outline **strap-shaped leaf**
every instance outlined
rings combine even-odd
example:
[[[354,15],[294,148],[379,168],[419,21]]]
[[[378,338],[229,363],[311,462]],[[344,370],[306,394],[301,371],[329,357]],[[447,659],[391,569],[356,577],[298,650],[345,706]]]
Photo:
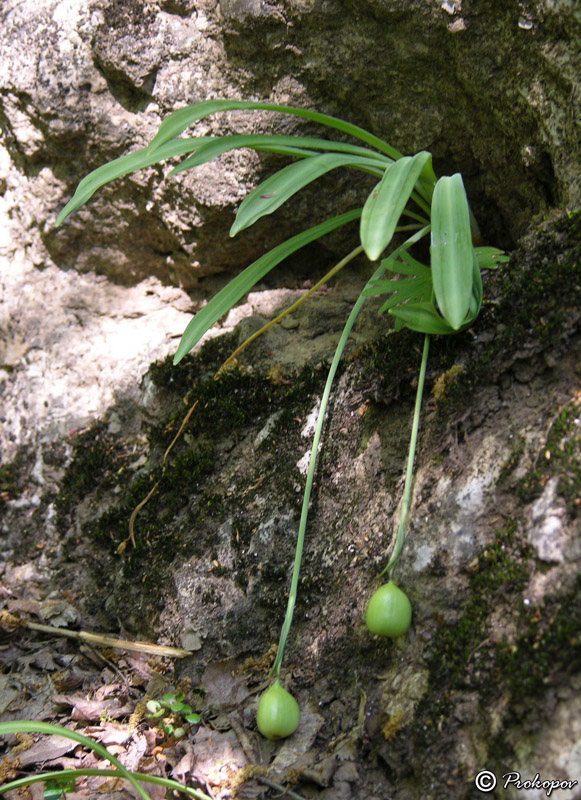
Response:
[[[324,174],[338,167],[376,168],[377,160],[347,154],[329,153],[311,157],[288,165],[270,177],[248,194],[239,207],[235,220],[230,231],[231,236],[252,225],[261,217],[272,213],[294,194],[301,189]]]
[[[58,215],[55,225],[59,226],[67,216],[87,202],[96,191],[104,185],[120,177],[152,165],[160,161],[187,153],[205,144],[212,137],[199,137],[169,141],[152,153],[147,148],[143,148],[118,158],[99,167],[87,175],[78,185],[74,195]]]
[[[339,130],[364,142],[395,160],[401,157],[401,153],[374,135],[357,126],[331,116],[298,108],[262,102],[217,99],[200,102],[175,111],[163,120],[157,133],[151,142],[148,149],[152,152],[168,141],[178,136],[194,123],[212,114],[232,110],[265,110],[294,115]]]
[[[180,163],[171,173],[175,174],[207,162],[228,151],[240,148],[250,148],[256,150],[266,150],[287,155],[301,154],[302,149],[306,151],[304,155],[316,155],[319,150],[347,153],[374,158],[383,166],[393,161],[367,148],[359,146],[317,138],[285,135],[271,135],[259,134],[257,135],[235,135],[220,137],[202,146],[192,155]]]
[[[474,315],[473,319],[479,312],[482,300],[482,281],[479,262],[476,253],[473,253],[473,273],[472,296],[476,304],[476,308],[470,307],[470,313]]]
[[[412,157],[403,157],[387,168],[382,179],[368,197],[363,209],[360,226],[361,242],[369,259],[376,260],[392,238],[398,222],[424,166],[431,161],[431,154],[423,151]]]
[[[414,304],[410,303],[390,309],[389,313],[404,323],[406,327],[418,332],[439,335],[449,334],[457,332],[437,312],[432,304],[428,302]]]
[[[471,238],[470,217],[468,203],[461,175],[458,173],[450,177],[443,177],[439,179],[434,190],[432,202],[431,255],[432,278],[436,300],[442,315],[454,330],[458,330],[463,324],[468,312],[472,292],[473,274],[473,247]]]
[[[274,248],[254,262],[216,294],[193,318],[188,325],[181,339],[174,358],[174,364],[178,363],[197,343],[207,330],[237,303],[240,298],[245,294],[272,269],[289,255],[302,247],[341,226],[359,218],[362,209],[356,209],[324,222],[293,237]]]

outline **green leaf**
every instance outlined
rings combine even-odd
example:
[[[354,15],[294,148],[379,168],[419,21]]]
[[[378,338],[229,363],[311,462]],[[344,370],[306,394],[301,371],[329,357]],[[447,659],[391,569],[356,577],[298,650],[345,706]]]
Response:
[[[427,302],[413,304],[409,303],[405,305],[390,309],[389,313],[404,323],[406,327],[418,332],[438,335],[449,334],[456,332],[437,312],[432,304]]]
[[[405,266],[398,260],[398,271],[404,274],[431,275],[431,270],[423,264],[411,256],[407,250],[403,249],[398,254],[398,258],[402,260],[405,264]]]
[[[464,322],[469,308],[472,293],[473,273],[473,248],[471,236],[469,207],[461,176],[458,172],[450,177],[443,177],[439,179],[434,190],[432,201],[431,258],[432,275],[435,297],[442,315],[454,330],[458,330]]]
[[[363,209],[360,226],[361,242],[369,259],[376,260],[391,240],[398,222],[420,175],[426,164],[431,163],[431,154],[423,151],[412,157],[403,157],[387,168],[382,179],[368,197]]]
[[[152,153],[147,149],[141,149],[116,159],[101,166],[87,175],[78,185],[74,195],[58,215],[55,226],[59,226],[69,214],[76,210],[89,200],[96,191],[104,185],[118,178],[161,161],[189,152],[198,148],[212,137],[201,137],[197,139],[182,139],[169,142]]]
[[[149,796],[139,784],[133,773],[127,770],[120,761],[107,751],[104,746],[73,730],[49,723],[29,720],[19,720],[0,723],[0,736],[21,732],[26,733],[31,732],[62,736],[77,742],[97,753],[101,758],[109,761],[119,771],[119,776],[129,781],[136,792],[143,800],[150,800]]]
[[[379,310],[380,313],[407,302],[414,303],[420,303],[429,300],[432,294],[432,287],[431,276],[426,277],[417,277],[413,279],[394,281],[395,287],[394,292],[390,298]]]
[[[74,790],[75,782],[74,778],[69,775],[61,780],[56,780],[56,779],[47,781],[43,793],[44,800],[57,800],[67,792],[71,792]]]
[[[151,153],[170,140],[178,136],[185,130],[196,122],[215,113],[233,110],[265,110],[289,114],[313,121],[341,131],[366,143],[395,160],[401,157],[401,153],[390,146],[382,140],[359,127],[334,117],[304,109],[262,102],[217,99],[200,102],[175,111],[163,120],[158,131],[148,148]]]
[[[191,724],[196,724],[200,722],[201,718],[199,714],[195,713],[190,713],[192,714],[187,714],[184,718],[187,723]]]
[[[305,245],[346,224],[359,218],[362,209],[356,209],[324,222],[293,237],[274,248],[254,262],[216,294],[194,317],[188,325],[180,341],[173,363],[177,364],[197,343],[207,330],[227,312],[259,281],[271,270],[285,258]]]
[[[504,251],[493,247],[475,247],[474,251],[480,268],[495,269],[499,264],[508,262],[511,258],[506,255]]]
[[[230,231],[231,237],[250,226],[263,216],[273,213],[277,209],[294,194],[302,188],[331,170],[341,166],[360,167],[378,164],[374,160],[346,154],[328,153],[311,157],[304,160],[290,164],[271,176],[249,193],[241,203]]]
[[[262,135],[236,135],[220,137],[203,145],[192,155],[183,161],[170,174],[175,174],[207,162],[228,151],[241,148],[250,148],[258,151],[265,150],[286,155],[301,155],[305,156],[316,155],[318,150],[324,150],[347,153],[373,158],[378,161],[378,166],[383,166],[391,160],[364,147],[317,138],[283,135]]]
[[[482,282],[479,264],[476,254],[474,252],[473,259],[473,281],[472,292],[467,316],[464,323],[464,327],[471,323],[478,315],[480,311],[482,299]]]
[[[408,279],[382,279],[370,284],[363,292],[364,296],[372,296],[391,293],[397,290],[404,292],[416,286],[418,282],[416,276]]]

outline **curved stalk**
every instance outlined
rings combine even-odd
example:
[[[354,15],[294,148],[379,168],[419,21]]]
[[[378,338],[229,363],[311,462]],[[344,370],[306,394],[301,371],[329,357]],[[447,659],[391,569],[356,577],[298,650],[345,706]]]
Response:
[[[426,334],[425,336],[416,396],[412,428],[403,496],[395,546],[392,555],[387,565],[380,574],[381,577],[387,570],[390,580],[396,562],[403,546],[405,535],[405,524],[410,500],[413,477],[413,470],[423,392],[428,356],[430,335]]]
[[[24,777],[0,786],[0,793],[4,793],[14,789],[18,789],[32,784],[52,780],[61,781],[71,778],[98,776],[120,778],[126,777],[118,770],[113,770],[90,768],[81,768],[48,772]],[[134,778],[145,783],[163,786],[169,789],[187,794],[197,800],[211,800],[207,794],[181,784],[173,780],[136,772],[131,772]]]
[[[314,435],[306,481],[300,521],[292,576],[286,613],[281,632],[276,657],[270,672],[271,678],[275,675],[279,678],[287,638],[291,625],[296,601],[300,568],[310,500],[320,440],[327,407],[334,378],[348,338],[358,315],[366,299],[362,292],[352,309],[339,340],[329,371],[320,406]],[[380,265],[366,285],[364,290],[373,282],[379,279],[385,268]]]
[[[124,778],[130,782],[142,800],[150,800],[149,796],[139,784],[133,774],[129,771],[112,755],[108,752],[104,746],[75,731],[54,724],[37,721],[18,720],[16,721],[0,723],[0,735],[6,735],[18,732],[31,733],[44,733],[50,735],[58,735],[75,741],[91,749],[101,757],[107,760],[117,768],[119,776]]]

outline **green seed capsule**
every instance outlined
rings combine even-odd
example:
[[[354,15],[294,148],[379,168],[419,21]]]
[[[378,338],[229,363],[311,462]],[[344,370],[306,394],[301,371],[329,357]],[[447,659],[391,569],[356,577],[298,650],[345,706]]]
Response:
[[[412,609],[407,595],[390,581],[380,587],[372,596],[369,601],[366,612],[366,625],[371,633],[393,638],[399,637],[407,631],[411,623]]]
[[[298,728],[300,717],[300,710],[295,698],[281,686],[277,680],[273,685],[262,694],[259,702],[256,719],[258,729],[265,738],[272,739],[287,738]]]

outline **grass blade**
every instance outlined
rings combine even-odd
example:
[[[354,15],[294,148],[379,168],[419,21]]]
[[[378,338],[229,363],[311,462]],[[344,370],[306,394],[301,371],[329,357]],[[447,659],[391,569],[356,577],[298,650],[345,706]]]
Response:
[[[440,178],[436,185],[432,200],[431,261],[434,292],[441,313],[454,330],[459,330],[463,324],[468,312],[472,293],[473,273],[473,250],[468,202],[460,173],[451,176]]]
[[[231,281],[219,292],[196,314],[187,327],[181,339],[174,358],[174,364],[178,363],[197,343],[207,330],[259,281],[272,269],[289,255],[302,247],[341,226],[359,218],[362,209],[356,209],[324,222],[293,237],[274,248],[254,262]]]
[[[73,768],[68,769],[41,773],[37,775],[29,775],[0,786],[0,794],[37,783],[51,781],[61,782],[68,779],[74,780],[79,777],[87,777],[100,776],[118,779],[126,777],[117,770],[113,770],[93,768]],[[130,771],[134,778],[142,782],[164,787],[171,790],[180,792],[198,800],[212,800],[209,796],[198,790],[183,785],[174,780],[155,776],[143,773]]]
[[[308,184],[335,168],[344,166],[357,167],[377,166],[375,160],[347,154],[333,153],[328,153],[311,157],[304,160],[290,164],[271,176],[248,194],[239,207],[235,220],[230,231],[231,237],[250,226],[263,216],[273,213],[277,209],[294,194]]]
[[[357,126],[331,116],[298,108],[262,102],[217,99],[200,102],[186,107],[174,112],[164,119],[156,135],[147,149],[152,153],[165,143],[178,136],[185,130],[196,122],[215,113],[233,110],[265,110],[294,115],[338,130],[362,141],[395,160],[401,157],[401,153],[376,136]]]
[[[58,735],[75,741],[92,750],[115,766],[119,772],[119,776],[129,781],[143,800],[150,800],[149,796],[139,784],[131,772],[126,769],[115,757],[108,752],[104,746],[73,730],[56,725],[37,721],[20,720],[0,723],[0,736],[19,732],[42,733],[50,735]]]
[[[55,226],[60,226],[66,217],[87,202],[96,191],[104,185],[120,177],[157,163],[160,161],[190,152],[205,144],[212,137],[200,137],[171,141],[156,150],[153,155],[146,147],[120,157],[99,167],[87,175],[78,185],[74,195],[58,215]]]
[[[386,171],[382,179],[369,196],[364,206],[360,226],[361,241],[367,256],[372,261],[377,259],[391,240],[398,222],[422,171],[427,164],[431,164],[431,154],[423,151],[412,157],[403,157],[391,165]]]
[[[260,135],[236,135],[220,137],[200,147],[193,155],[186,159],[173,170],[172,174],[200,165],[230,150],[241,148],[250,148],[256,150],[265,150],[291,155],[300,150],[306,149],[305,155],[315,155],[321,150],[339,152],[374,158],[384,165],[392,160],[363,147],[318,138],[281,135]]]

